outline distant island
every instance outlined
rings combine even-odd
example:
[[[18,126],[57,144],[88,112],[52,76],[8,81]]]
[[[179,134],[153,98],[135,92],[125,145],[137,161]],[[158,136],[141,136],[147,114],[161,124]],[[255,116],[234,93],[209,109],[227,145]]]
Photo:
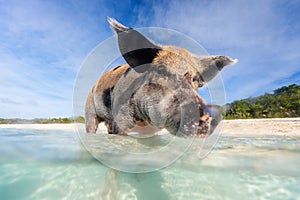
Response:
[[[231,103],[229,103],[219,108],[223,111],[223,115],[225,119],[243,119],[266,118],[273,118],[300,117],[300,85],[293,84],[288,86],[284,86],[278,89],[274,90],[273,94],[266,93],[266,94],[256,97],[246,98],[248,99],[237,100]],[[85,123],[85,120],[83,116],[77,116],[79,117],[61,118],[47,118],[25,119],[16,118],[10,119],[4,119],[0,118],[0,124],[49,124],[58,123],[62,124],[73,123]]]

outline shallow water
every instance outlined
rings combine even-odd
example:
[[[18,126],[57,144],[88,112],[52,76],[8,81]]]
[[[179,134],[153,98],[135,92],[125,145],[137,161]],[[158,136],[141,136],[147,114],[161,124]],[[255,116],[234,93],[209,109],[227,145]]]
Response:
[[[134,174],[130,173],[118,172],[107,167],[91,156],[81,145],[75,132],[68,131],[21,129],[8,129],[0,129],[0,199],[125,199],[163,199],[247,199],[300,199],[300,167],[300,137],[287,137],[269,136],[257,138],[249,137],[220,137],[214,149],[205,159],[201,159],[197,156],[198,150],[198,143],[193,144],[182,157],[173,164],[155,172]]]

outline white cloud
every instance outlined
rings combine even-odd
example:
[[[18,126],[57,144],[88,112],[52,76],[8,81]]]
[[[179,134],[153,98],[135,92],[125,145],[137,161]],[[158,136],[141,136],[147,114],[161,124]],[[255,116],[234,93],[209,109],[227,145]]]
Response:
[[[88,52],[101,40],[100,37],[105,38],[105,34],[111,33],[109,29],[101,32],[100,28],[102,24],[106,23],[106,16],[103,12],[103,20],[99,20],[100,15],[91,16],[87,10],[93,12],[100,7],[95,5],[102,2],[90,2],[88,5],[80,1],[74,2],[46,1],[33,1],[11,1],[0,4],[0,40],[1,44],[0,51],[0,70],[1,68],[0,80],[1,106],[0,117],[23,117],[28,118],[37,117],[68,116],[72,116],[72,100],[73,84],[76,77],[76,73]],[[18,105],[10,103],[18,101]],[[98,38],[96,33],[101,33]]]
[[[264,89],[270,92],[281,85],[273,83],[289,77],[293,74],[300,71],[300,67],[298,63],[300,59],[300,42],[299,37],[290,35],[294,27],[292,23],[297,21],[292,19],[288,8],[294,6],[285,4],[295,4],[295,2],[284,3],[276,1],[195,1],[170,1],[163,7],[153,4],[152,8],[155,15],[152,19],[145,20],[141,17],[140,25],[144,21],[148,21],[157,26],[162,26],[174,29],[191,36],[206,48],[210,54],[224,54],[239,59],[239,63],[226,69],[222,73],[229,101],[241,98],[258,95]]]

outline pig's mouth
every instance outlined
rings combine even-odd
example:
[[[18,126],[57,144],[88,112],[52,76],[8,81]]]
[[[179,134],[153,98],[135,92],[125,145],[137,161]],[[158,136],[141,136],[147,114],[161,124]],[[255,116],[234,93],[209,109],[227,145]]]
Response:
[[[197,123],[195,123],[194,135],[192,136],[203,138],[211,134],[211,130],[210,132],[212,117],[208,114],[206,114],[204,115],[199,118],[199,122]]]
[[[222,118],[222,112],[221,112],[219,107],[214,105],[205,105],[205,108],[203,108],[203,115],[199,118],[199,122],[194,124],[195,126],[193,127],[195,127],[193,135],[195,137],[203,138],[207,137],[212,134],[217,126],[220,122]]]

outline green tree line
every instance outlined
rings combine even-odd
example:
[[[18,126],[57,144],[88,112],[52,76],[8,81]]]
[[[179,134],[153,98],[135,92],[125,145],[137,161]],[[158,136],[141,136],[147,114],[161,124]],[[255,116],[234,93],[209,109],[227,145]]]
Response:
[[[266,93],[266,94],[253,98],[244,99],[235,101],[225,106],[226,111],[225,112],[225,119],[236,119],[259,118],[273,118],[296,117],[300,117],[300,85],[293,84],[288,86],[284,86],[278,89],[274,90],[273,94]]]
[[[84,117],[80,116],[72,118],[66,118],[61,117],[57,118],[45,118],[27,119],[14,118],[12,119],[6,119],[0,118],[0,124],[48,124],[59,123],[63,124],[70,123],[85,123],[85,121]]]

